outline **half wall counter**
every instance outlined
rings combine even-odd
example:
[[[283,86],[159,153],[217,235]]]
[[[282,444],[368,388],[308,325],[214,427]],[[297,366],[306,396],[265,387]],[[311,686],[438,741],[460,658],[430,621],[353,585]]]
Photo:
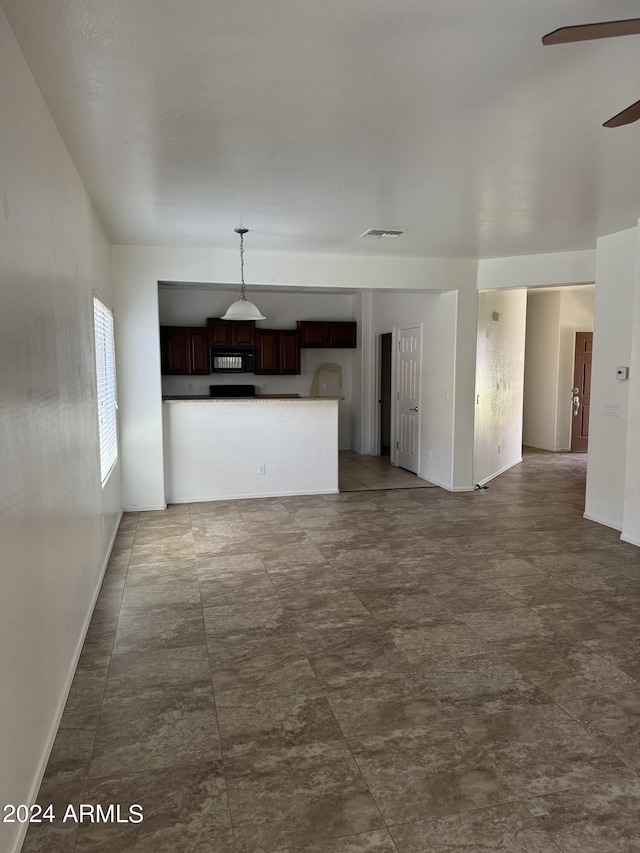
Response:
[[[338,397],[302,397],[272,396],[247,398],[168,397],[163,400],[163,434],[166,501],[176,503],[309,494],[330,494],[338,492]]]

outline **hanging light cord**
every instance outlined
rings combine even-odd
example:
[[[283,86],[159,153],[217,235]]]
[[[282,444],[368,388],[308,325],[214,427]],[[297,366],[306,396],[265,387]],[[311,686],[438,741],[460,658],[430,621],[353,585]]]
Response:
[[[240,300],[246,301],[245,291],[244,270],[244,247],[243,242],[244,238],[244,234],[248,232],[248,229],[239,228],[234,230],[240,235],[240,256],[241,278]]]

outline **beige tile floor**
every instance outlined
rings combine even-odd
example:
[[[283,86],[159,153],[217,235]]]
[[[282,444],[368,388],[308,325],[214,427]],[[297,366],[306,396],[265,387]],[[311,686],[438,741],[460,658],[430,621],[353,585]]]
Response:
[[[143,823],[57,823],[31,828],[23,850],[74,853],[408,853],[499,850],[508,853],[620,853],[640,850],[640,550],[620,542],[617,532],[582,519],[586,457],[527,451],[524,462],[491,483],[488,491],[452,495],[438,488],[376,489],[330,495],[172,506],[164,512],[125,515],[38,799],[62,814],[68,803],[120,804],[123,819],[134,802],[143,806]],[[372,460],[348,458],[350,472]]]

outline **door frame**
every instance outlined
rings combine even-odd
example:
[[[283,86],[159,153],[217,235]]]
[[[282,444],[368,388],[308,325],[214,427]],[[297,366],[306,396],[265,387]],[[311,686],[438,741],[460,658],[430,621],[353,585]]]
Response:
[[[393,329],[377,330],[375,334],[376,343],[374,360],[376,381],[375,386],[375,412],[373,430],[373,441],[374,455],[382,456],[382,419],[384,402],[382,389],[383,375],[382,366],[383,336],[390,335],[390,355],[389,374],[390,386],[388,404],[389,408],[388,412],[390,433],[389,438],[389,452],[390,458],[393,445],[393,397],[394,369],[393,360],[394,342]]]
[[[374,377],[374,396],[372,440],[373,447],[371,455],[380,456],[381,436],[380,410],[381,388],[382,340],[382,335],[391,334],[391,385],[390,430],[390,461],[391,465],[397,465],[394,456],[396,437],[396,429],[394,421],[395,409],[393,405],[393,401],[396,394],[396,368],[395,353],[397,349],[397,330],[395,326],[390,328],[380,328],[375,330]]]

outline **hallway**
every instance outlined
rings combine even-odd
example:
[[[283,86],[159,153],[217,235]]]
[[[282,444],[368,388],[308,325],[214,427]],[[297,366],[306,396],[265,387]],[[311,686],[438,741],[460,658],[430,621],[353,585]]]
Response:
[[[62,815],[68,803],[140,805],[145,815],[142,823],[45,823],[30,827],[24,853],[437,853],[499,849],[514,853],[622,853],[640,850],[640,549],[620,542],[617,531],[583,520],[586,456],[526,451],[523,462],[491,483],[487,491],[453,494],[432,487],[170,506],[165,512],[131,513],[124,517],[38,799]]]

